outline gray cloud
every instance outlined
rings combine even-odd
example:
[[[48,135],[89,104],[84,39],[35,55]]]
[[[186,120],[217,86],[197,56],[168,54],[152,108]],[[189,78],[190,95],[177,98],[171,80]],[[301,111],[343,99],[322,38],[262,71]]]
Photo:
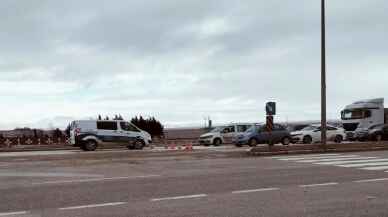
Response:
[[[9,114],[6,122],[23,124],[59,116],[79,118],[104,114],[122,113],[129,116],[142,113],[156,115],[168,124],[201,124],[203,116],[212,116],[216,122],[243,121],[263,121],[263,106],[266,100],[275,100],[279,102],[280,120],[319,119],[320,75],[320,1],[249,1],[239,2],[226,0],[201,2],[190,0],[185,1],[175,0],[159,1],[155,0],[137,1],[67,1],[63,2],[44,0],[23,2],[7,0],[0,5],[2,30],[0,34],[0,84],[3,88],[0,94],[8,106],[0,108],[0,112]],[[350,2],[328,1],[328,101],[330,118],[338,118],[340,109],[346,104],[358,99],[388,95],[386,67],[387,47],[387,3],[382,0],[370,2],[359,0]],[[27,106],[30,110],[24,111]]]

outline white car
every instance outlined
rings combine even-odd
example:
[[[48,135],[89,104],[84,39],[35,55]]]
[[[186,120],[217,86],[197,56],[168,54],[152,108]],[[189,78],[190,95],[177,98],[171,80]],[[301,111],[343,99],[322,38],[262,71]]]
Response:
[[[309,144],[319,142],[321,141],[321,125],[311,125],[306,127],[299,131],[297,131],[291,132],[292,142],[295,143],[300,143]],[[341,143],[346,137],[346,135],[343,129],[328,125],[327,126],[327,138],[329,141],[333,141],[337,143]]]
[[[141,149],[145,146],[152,142],[151,134],[140,129],[133,124],[132,123],[120,120],[78,120],[72,122],[70,128],[70,141],[73,146],[77,146],[86,151],[93,151],[101,144],[107,145],[112,144],[124,144],[130,149]]]
[[[240,134],[245,132],[248,128],[249,128],[254,125],[252,124],[243,123],[240,123],[236,124],[232,124],[225,126],[217,127],[208,133],[204,134],[199,137],[199,143],[206,146],[213,145],[218,146],[225,143],[232,143],[234,138]]]

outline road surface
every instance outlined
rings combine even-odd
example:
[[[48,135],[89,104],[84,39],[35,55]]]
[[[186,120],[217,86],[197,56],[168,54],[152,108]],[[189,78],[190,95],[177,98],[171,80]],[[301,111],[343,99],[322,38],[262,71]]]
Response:
[[[320,216],[325,217],[364,216],[388,216],[388,151],[372,152],[324,154],[266,157],[240,157],[221,155],[227,151],[236,151],[235,149],[219,148],[204,150],[199,155],[178,151],[173,155],[145,155],[141,157],[134,157],[132,152],[126,150],[89,153],[70,151],[0,154],[0,216],[47,217],[125,217],[130,216],[143,217],[180,217],[184,216],[197,217],[202,216],[215,217],[274,216],[278,217],[293,216]],[[216,153],[211,156],[205,152]]]

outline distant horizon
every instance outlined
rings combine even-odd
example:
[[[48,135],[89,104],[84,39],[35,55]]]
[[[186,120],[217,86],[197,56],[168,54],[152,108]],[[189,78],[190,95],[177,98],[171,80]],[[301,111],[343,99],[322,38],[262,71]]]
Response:
[[[0,127],[0,131],[11,131],[17,129],[21,129],[26,128],[42,130],[53,130],[57,128],[61,129],[62,130],[66,129],[66,128],[68,124],[64,125],[54,125],[56,124],[51,122],[46,126],[48,127],[39,127],[38,125],[34,124],[27,124],[8,128]],[[198,123],[188,124],[166,125],[162,122],[163,126],[164,124],[165,129],[190,129],[205,128],[205,123],[199,124]],[[213,127],[223,126],[234,123],[264,123],[264,121],[233,121],[231,122],[213,122]],[[278,123],[289,123],[293,124],[304,123],[317,123],[321,121],[319,120],[291,120],[287,122],[285,121],[276,121],[276,116],[274,120]],[[99,118],[82,118],[80,119],[72,119],[68,122],[65,123],[71,123],[72,120],[96,120]],[[326,121],[330,122],[341,121],[340,119],[329,119]],[[50,123],[53,126],[49,127]],[[129,121],[131,121],[127,119],[123,120]]]

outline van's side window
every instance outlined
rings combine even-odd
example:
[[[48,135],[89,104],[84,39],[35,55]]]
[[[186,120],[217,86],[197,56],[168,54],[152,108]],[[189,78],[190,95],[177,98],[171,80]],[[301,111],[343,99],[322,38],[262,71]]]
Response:
[[[118,126],[117,128],[117,122],[112,122],[104,121],[100,121],[102,122],[97,122],[97,128],[101,130],[117,130]]]
[[[129,123],[127,122],[120,122],[121,129],[125,131],[131,131],[138,132],[140,131]]]

